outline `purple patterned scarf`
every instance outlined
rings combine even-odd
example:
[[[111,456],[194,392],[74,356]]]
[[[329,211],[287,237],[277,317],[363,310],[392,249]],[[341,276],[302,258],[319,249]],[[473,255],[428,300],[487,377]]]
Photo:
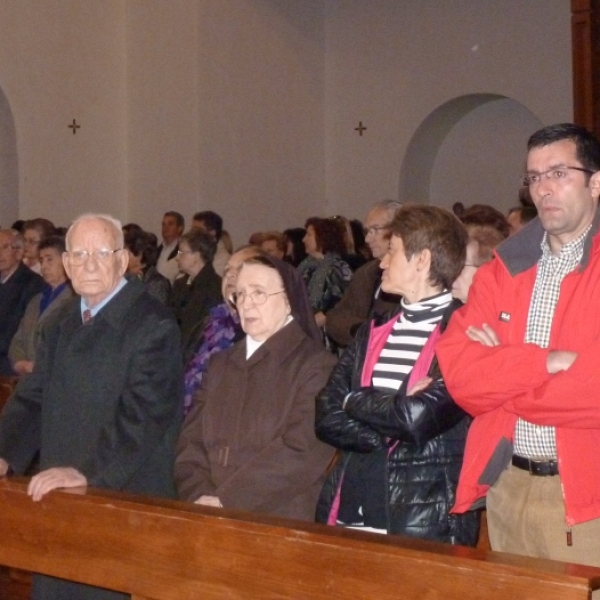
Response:
[[[194,393],[200,388],[203,375],[206,370],[209,358],[213,355],[232,346],[240,326],[238,313],[232,313],[226,303],[222,303],[210,310],[202,336],[202,342],[197,351],[189,362],[185,370],[184,381],[185,390],[184,401],[184,414],[188,413],[192,405]]]

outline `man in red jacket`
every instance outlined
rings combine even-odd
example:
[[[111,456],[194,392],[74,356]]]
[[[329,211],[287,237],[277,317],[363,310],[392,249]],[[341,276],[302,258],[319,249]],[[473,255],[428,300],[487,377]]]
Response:
[[[461,513],[487,502],[490,542],[495,550],[600,566],[600,248],[598,199],[600,194],[600,142],[585,129],[571,124],[557,124],[534,133],[529,139],[525,179],[540,216],[496,249],[496,259],[478,269],[467,305],[454,315],[436,350],[446,384],[456,402],[475,417],[469,435],[454,510]]]

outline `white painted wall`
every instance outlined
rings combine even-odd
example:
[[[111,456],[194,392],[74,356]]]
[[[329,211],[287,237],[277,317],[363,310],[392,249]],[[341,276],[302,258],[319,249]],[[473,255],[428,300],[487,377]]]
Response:
[[[325,33],[327,42],[326,61],[326,159],[328,212],[360,216],[369,203],[387,197],[398,197],[399,175],[407,147],[420,124],[441,105],[465,94],[495,94],[513,99],[544,124],[572,119],[570,28],[570,12],[568,0],[357,0],[331,1],[327,5]],[[477,170],[490,171],[485,165],[495,164],[507,176],[491,199],[511,197],[520,168],[515,172],[514,155],[524,155],[524,141],[514,147],[513,131],[502,143],[486,144],[484,134],[477,149]],[[452,161],[442,160],[435,163],[433,198],[411,198],[419,201],[440,200],[440,182],[453,180],[452,195],[460,189],[460,199],[467,205],[482,200],[481,188],[472,186],[473,176],[467,168],[468,178],[454,168]],[[503,136],[504,117],[488,127]],[[360,120],[368,127],[361,138],[354,129]],[[465,163],[474,163],[474,156],[463,151]],[[531,133],[524,124],[523,137]],[[506,148],[498,155],[498,146]]]
[[[127,143],[128,200],[129,210],[123,217],[159,234],[162,215],[168,210],[177,210],[187,216],[198,197],[200,166],[198,156],[198,3],[190,0],[129,0],[127,4],[127,116],[128,120]]]
[[[304,223],[306,217],[322,211],[325,193],[324,136],[324,26],[321,0],[229,0],[225,2],[211,0],[200,3],[198,44],[199,82],[199,117],[198,156],[200,167],[200,188],[195,210],[210,209],[220,213],[236,244],[245,243],[252,232],[267,229],[281,229]]]
[[[0,85],[14,116],[18,157],[19,217],[50,216],[59,223],[66,223],[82,210],[102,210],[121,215],[126,204],[126,152],[124,133],[126,126],[125,95],[125,37],[124,0],[83,1],[79,0],[1,0],[0,5]],[[74,117],[82,125],[75,136],[68,127]],[[9,217],[0,215],[0,224]]]
[[[506,184],[497,181],[499,199],[510,195],[517,174],[506,156],[498,156],[498,145],[508,147],[513,163],[530,123],[569,120],[572,114],[569,0],[190,0],[0,0],[0,87],[14,116],[18,158],[18,215],[23,218],[42,215],[64,224],[83,210],[104,210],[158,232],[161,215],[166,209],[177,209],[189,219],[195,210],[217,209],[239,245],[253,230],[298,225],[309,215],[338,213],[362,217],[368,204],[385,197],[397,197],[407,147],[420,124],[441,105],[465,94],[494,94],[511,99],[530,120],[488,106],[484,119],[500,118],[510,135],[498,144],[460,143],[464,136],[477,137],[477,113],[456,124],[434,158],[427,200],[462,194],[464,204],[482,200],[481,190],[457,176],[454,162],[461,150],[477,151],[482,172],[492,160],[506,173]],[[73,117],[82,125],[75,136],[67,127]],[[368,129],[361,138],[354,129],[361,119]],[[454,189],[446,193],[444,182],[454,176]]]

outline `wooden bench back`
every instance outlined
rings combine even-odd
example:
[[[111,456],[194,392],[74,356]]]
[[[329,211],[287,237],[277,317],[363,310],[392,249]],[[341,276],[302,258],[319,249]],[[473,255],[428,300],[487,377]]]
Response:
[[[136,599],[179,600],[183,598],[265,600],[330,600],[341,599],[416,600],[442,598],[446,600],[501,599],[588,600],[590,590],[600,586],[600,569],[520,557],[387,536],[375,535],[272,518],[252,518],[247,514],[166,501],[155,501],[116,493],[64,491],[54,492],[35,504],[26,496],[26,479],[0,479],[0,564],[127,592]]]

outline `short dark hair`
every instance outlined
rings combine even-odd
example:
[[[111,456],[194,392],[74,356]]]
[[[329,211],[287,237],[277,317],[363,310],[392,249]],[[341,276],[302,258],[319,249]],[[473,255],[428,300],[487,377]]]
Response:
[[[135,233],[135,232],[139,233],[144,231],[142,227],[139,224],[131,222],[126,224],[122,225],[122,230],[124,234]]]
[[[49,220],[44,218],[37,218],[25,221],[23,225],[23,233],[29,229],[33,229],[37,231],[40,235],[42,241],[55,234],[55,227],[53,223]]]
[[[541,129],[532,134],[529,139],[527,145],[528,152],[533,149],[542,147],[557,142],[564,140],[569,140],[575,143],[576,151],[576,157],[585,169],[595,172],[600,170],[600,143],[596,137],[584,127],[570,123],[561,123],[548,126]]]
[[[292,254],[288,257],[292,265],[298,266],[307,255],[304,244],[303,244],[302,240],[306,233],[306,229],[297,227],[299,228],[289,228],[283,231],[286,239],[292,246]]]
[[[10,228],[20,233],[24,232],[23,231],[23,227],[25,223],[25,221],[21,219],[19,219],[12,224]]]
[[[310,225],[314,228],[316,241],[318,250],[324,254],[333,252],[342,255],[346,253],[346,247],[344,239],[344,234],[345,226],[337,219],[327,218],[312,217],[306,220],[305,227],[307,230]]]
[[[192,229],[180,237],[180,244],[185,241],[190,248],[191,251],[200,253],[203,261],[207,264],[212,263],[216,252],[216,240],[209,234],[203,231],[196,229]]]
[[[499,211],[490,205],[480,204],[475,204],[467,208],[458,216],[461,221],[468,229],[473,226],[488,227],[496,230],[501,237],[508,238],[510,230],[509,224],[505,216]]]
[[[185,220],[182,214],[179,213],[175,211],[168,211],[164,213],[163,217],[173,217],[176,221],[178,227],[184,228],[185,226]]]
[[[519,213],[520,222],[524,224],[529,222],[533,220],[537,215],[537,210],[535,206],[525,205],[513,207],[508,211],[508,217],[514,213]]]
[[[53,235],[43,240],[39,245],[39,251],[50,248],[57,250],[61,254],[66,251],[66,245],[64,236],[57,235]]]
[[[155,235],[149,232],[133,230],[125,233],[124,240],[124,246],[135,256],[140,257],[141,261],[145,268],[156,267],[159,253],[157,239]]]
[[[431,205],[413,205],[403,205],[397,212],[390,227],[391,234],[401,238],[404,246],[406,258],[410,260],[413,255],[427,249],[431,252],[431,264],[429,279],[432,285],[438,285],[446,289],[451,289],[453,283],[463,269],[466,256],[466,247],[468,240],[466,229],[457,217],[447,210]]]
[[[193,219],[194,220],[203,222],[207,230],[214,231],[215,233],[215,238],[218,242],[220,240],[223,228],[223,221],[220,215],[212,211],[201,211],[194,214]]]

